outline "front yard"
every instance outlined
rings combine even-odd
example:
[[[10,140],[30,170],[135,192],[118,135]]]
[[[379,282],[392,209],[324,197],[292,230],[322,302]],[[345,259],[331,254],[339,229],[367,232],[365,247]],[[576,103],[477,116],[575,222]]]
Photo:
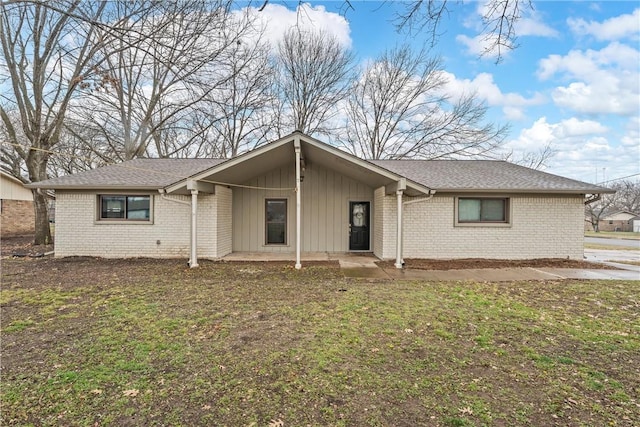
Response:
[[[2,425],[102,425],[355,426],[464,426],[485,425],[632,426],[640,424],[640,282],[600,282],[578,281],[495,283],[454,282],[443,283],[346,280],[335,265],[314,265],[297,272],[288,264],[242,264],[203,262],[200,269],[188,269],[184,261],[3,258],[2,263],[2,372],[1,383]]]

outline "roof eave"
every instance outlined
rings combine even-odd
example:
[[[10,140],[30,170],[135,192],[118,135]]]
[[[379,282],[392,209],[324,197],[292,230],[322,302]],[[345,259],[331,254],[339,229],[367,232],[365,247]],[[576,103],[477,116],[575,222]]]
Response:
[[[98,191],[102,190],[113,191],[157,191],[163,188],[162,186],[148,186],[140,185],[136,186],[124,185],[100,185],[102,186],[93,185],[39,185],[39,183],[32,183],[30,184],[26,184],[24,187],[36,189],[58,190],[79,191]]]
[[[436,188],[435,190],[439,193],[495,193],[504,194],[521,193],[530,194],[572,194],[576,195],[583,194],[608,194],[615,193],[615,190],[605,189],[569,189],[565,190],[553,189],[519,189],[515,188],[511,189],[472,188],[474,189],[464,188]]]

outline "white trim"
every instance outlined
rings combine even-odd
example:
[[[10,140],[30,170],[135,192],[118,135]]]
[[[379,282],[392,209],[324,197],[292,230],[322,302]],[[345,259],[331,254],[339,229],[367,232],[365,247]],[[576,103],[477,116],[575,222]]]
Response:
[[[197,256],[197,224],[198,190],[191,190],[191,222],[190,233],[191,237],[190,242],[191,242],[190,249],[190,257],[189,264],[190,268],[194,268],[199,266]]]
[[[295,158],[296,178],[296,250],[296,259],[295,268],[300,270],[302,266],[301,263],[301,163],[301,148],[300,139],[297,134],[294,139]]]
[[[395,267],[400,270],[403,267],[402,252],[403,216],[403,190],[400,189],[396,191],[397,205],[397,222],[396,245],[396,256]]]

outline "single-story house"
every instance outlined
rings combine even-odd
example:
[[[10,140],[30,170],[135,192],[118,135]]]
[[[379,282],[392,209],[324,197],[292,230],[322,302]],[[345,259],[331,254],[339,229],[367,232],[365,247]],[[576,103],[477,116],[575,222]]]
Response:
[[[34,233],[35,219],[35,215],[32,191],[24,186],[20,180],[0,170],[0,235],[4,237]]]
[[[613,211],[602,216],[598,222],[598,230],[601,231],[616,232],[614,231],[630,232],[634,231],[633,224],[633,219],[637,217],[637,214],[629,211]],[[590,231],[594,230],[590,223]]]
[[[582,259],[584,204],[587,197],[613,191],[606,188],[534,170],[502,161],[476,160],[363,160],[299,132],[294,133],[232,159],[138,159],[85,172],[35,183],[30,187],[56,190],[57,202],[55,256],[144,257],[189,257],[190,266],[198,266],[198,258],[218,259],[233,252],[283,252],[295,255],[297,269],[301,267],[301,252],[370,252],[381,259],[392,259],[400,269],[404,258],[468,258],[521,259],[551,257]]]

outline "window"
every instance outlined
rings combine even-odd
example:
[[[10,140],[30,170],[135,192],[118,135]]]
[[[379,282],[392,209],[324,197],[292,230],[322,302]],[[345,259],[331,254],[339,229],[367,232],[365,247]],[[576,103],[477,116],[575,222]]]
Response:
[[[287,214],[287,199],[266,199],[265,216],[266,242],[267,245],[274,244],[286,244]]]
[[[508,198],[462,198],[458,198],[457,222],[461,224],[468,223],[508,223]]]
[[[137,195],[133,196],[113,195],[100,195],[100,220],[118,220],[141,221],[150,221],[151,202],[151,197]]]

